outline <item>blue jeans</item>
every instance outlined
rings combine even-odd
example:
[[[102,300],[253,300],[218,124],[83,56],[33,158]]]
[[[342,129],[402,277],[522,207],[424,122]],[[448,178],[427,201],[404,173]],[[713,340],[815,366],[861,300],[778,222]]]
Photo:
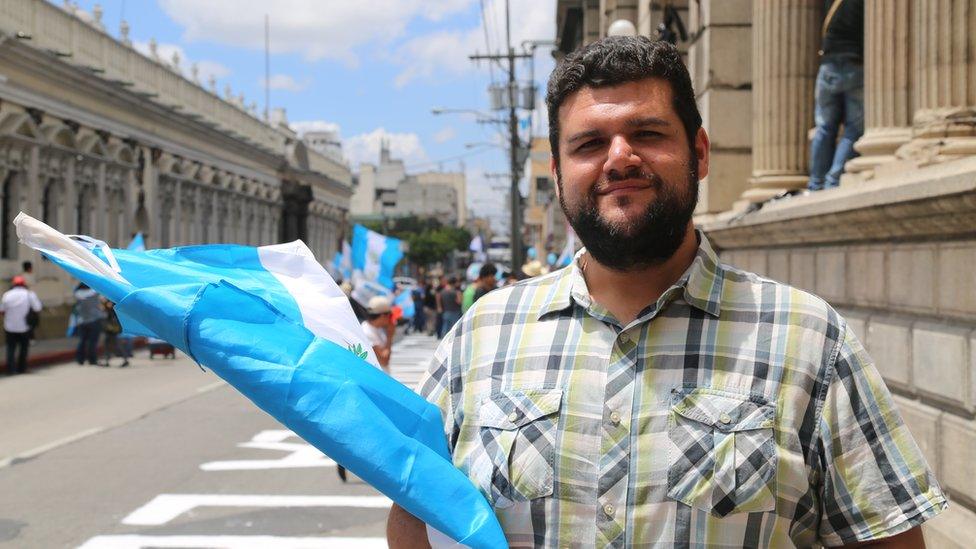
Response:
[[[90,365],[96,365],[98,361],[97,350],[103,326],[103,320],[97,320],[83,324],[77,325],[77,334],[79,337],[79,343],[76,352],[76,360],[78,364],[83,364],[87,361]]]
[[[816,130],[811,145],[809,189],[814,191],[838,186],[845,163],[856,155],[853,146],[863,133],[864,104],[863,99],[863,66],[843,58],[825,58],[822,62],[817,75],[815,95],[815,120]],[[841,122],[844,128],[841,138],[837,139]]]
[[[441,313],[441,317],[442,321],[440,327],[438,338],[442,338],[454,325],[461,317],[461,310],[455,311],[445,311]]]

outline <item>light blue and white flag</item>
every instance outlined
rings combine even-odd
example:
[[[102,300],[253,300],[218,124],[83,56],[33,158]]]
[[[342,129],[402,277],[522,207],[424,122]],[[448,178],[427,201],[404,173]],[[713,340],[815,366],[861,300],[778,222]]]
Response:
[[[127,250],[136,251],[145,251],[146,247],[145,246],[144,238],[142,233],[138,232],[133,238],[127,247]]]
[[[401,240],[383,235],[358,224],[353,227],[353,238],[351,248],[351,264],[353,272],[352,280],[355,287],[360,280],[375,281],[389,288],[394,288],[393,278],[396,265],[403,256]]]
[[[406,319],[413,319],[416,313],[412,293],[410,289],[403,289],[396,297],[393,302],[393,305],[401,307],[402,317]]]
[[[101,242],[84,237],[70,238],[22,212],[14,221],[21,242],[44,253],[52,261],[114,303],[124,331],[168,341],[228,382],[264,411],[426,523],[471,548],[506,547],[505,537],[487,500],[451,462],[439,409],[374,366],[377,361],[344,295],[302,241],[258,248],[233,245],[207,245],[145,251],[111,250]]]

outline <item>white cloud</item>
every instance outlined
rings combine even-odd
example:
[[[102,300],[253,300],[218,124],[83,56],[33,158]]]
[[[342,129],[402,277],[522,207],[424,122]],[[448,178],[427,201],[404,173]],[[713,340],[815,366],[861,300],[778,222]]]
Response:
[[[379,160],[381,141],[386,140],[389,145],[391,156],[395,159],[402,159],[407,166],[426,163],[430,160],[422,145],[419,136],[415,133],[391,133],[381,127],[367,133],[357,135],[343,140],[343,148],[344,154],[354,169],[362,162],[376,164]]]
[[[264,14],[270,17],[270,47],[274,53],[299,53],[309,60],[334,59],[353,65],[359,63],[355,49],[364,45],[387,44],[403,35],[409,23],[418,18],[436,21],[470,7],[474,0],[371,0],[367,2],[351,2],[340,0],[275,0],[272,10],[267,0],[160,0],[160,6],[176,23],[184,27],[184,39],[188,41],[208,41],[226,45],[256,49],[264,49]]]
[[[488,35],[486,44],[485,29],[480,25],[461,31],[438,31],[410,39],[397,48],[391,59],[403,68],[394,81],[395,87],[402,87],[419,78],[427,78],[444,73],[455,75],[475,70],[490,71],[486,61],[478,67],[467,57],[475,52],[486,53],[489,49],[494,53],[505,52],[505,0],[486,0],[485,7]],[[512,18],[511,42],[516,51],[520,51],[523,40],[545,40],[553,38],[555,29],[555,0],[513,0],[511,7]],[[546,76],[552,67],[552,62],[543,51],[536,55],[536,75]],[[501,78],[496,67],[495,74]]]
[[[456,137],[456,132],[454,128],[449,126],[446,126],[434,134],[434,138],[435,142],[440,143],[444,143],[453,139]]]
[[[308,87],[309,83],[308,81],[298,82],[292,76],[284,74],[274,74],[268,80],[270,89],[275,90],[281,90],[295,92],[299,92],[303,91]],[[260,82],[263,87],[266,79],[262,78]]]
[[[201,82],[207,82],[211,75],[218,80],[226,77],[231,74],[231,70],[227,67],[219,63],[212,61],[199,61],[197,63]]]

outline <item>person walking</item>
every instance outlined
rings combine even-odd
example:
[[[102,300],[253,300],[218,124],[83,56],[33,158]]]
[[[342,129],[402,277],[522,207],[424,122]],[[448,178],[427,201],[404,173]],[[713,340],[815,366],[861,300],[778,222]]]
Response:
[[[814,191],[837,187],[846,162],[855,156],[854,144],[862,136],[864,120],[863,77],[864,23],[864,0],[825,0],[825,20],[822,26],[822,47],[819,52],[821,59],[815,86],[815,132],[811,144],[810,175],[807,190]],[[842,123],[844,132],[837,140]]]
[[[426,324],[425,329],[428,334],[432,336],[437,333],[436,328],[438,324],[437,316],[439,318],[436,293],[437,289],[429,280],[424,287],[424,303],[423,303],[426,320]]]
[[[450,277],[446,282],[445,287],[437,294],[438,306],[441,321],[439,326],[438,339],[442,338],[454,325],[461,318],[461,292],[457,290],[458,279],[454,277]]]
[[[129,366],[129,355],[123,346],[121,337],[122,330],[122,326],[116,313],[114,303],[108,300],[103,300],[103,306],[106,316],[103,329],[104,335],[103,347],[104,357],[104,362],[101,366],[110,367],[110,361],[113,354],[124,359],[120,367],[125,367]]]
[[[7,359],[6,374],[11,375],[26,372],[30,333],[32,328],[28,318],[33,312],[34,316],[42,310],[42,305],[36,294],[30,290],[24,277],[19,275],[12,278],[12,287],[0,297],[0,311],[3,315],[3,319],[6,342]]]
[[[904,422],[873,361],[845,319],[825,301],[809,293],[724,264],[693,220],[700,180],[708,176],[710,147],[687,69],[674,45],[641,37],[604,37],[564,57],[550,76],[546,98],[552,155],[550,166],[563,212],[584,246],[567,268],[492,292],[479,300],[439,344],[418,392],[441,410],[450,459],[488,499],[512,547],[924,547],[920,525],[946,509],[947,499]],[[440,544],[443,539],[397,505],[392,506],[387,528],[390,549]]]
[[[74,313],[76,317],[76,334],[80,337],[76,353],[76,362],[81,365],[87,363],[93,365],[98,365],[98,357],[97,350],[106,314],[103,308],[98,294],[84,283],[79,283],[74,292],[75,300]]]

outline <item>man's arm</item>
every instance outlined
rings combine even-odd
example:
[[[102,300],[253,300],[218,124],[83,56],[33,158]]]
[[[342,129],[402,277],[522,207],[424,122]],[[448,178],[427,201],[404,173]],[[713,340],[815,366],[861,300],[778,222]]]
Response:
[[[924,549],[925,547],[921,526],[917,526],[907,531],[886,538],[858,543],[844,546],[850,548],[866,548],[889,549]]]
[[[425,524],[421,521],[394,503],[389,514],[387,526],[387,539],[390,549],[430,549],[430,544],[427,537]]]
[[[389,370],[389,363],[391,355],[391,349],[386,346],[382,346],[374,345],[373,348],[374,352],[381,367],[385,370]]]

